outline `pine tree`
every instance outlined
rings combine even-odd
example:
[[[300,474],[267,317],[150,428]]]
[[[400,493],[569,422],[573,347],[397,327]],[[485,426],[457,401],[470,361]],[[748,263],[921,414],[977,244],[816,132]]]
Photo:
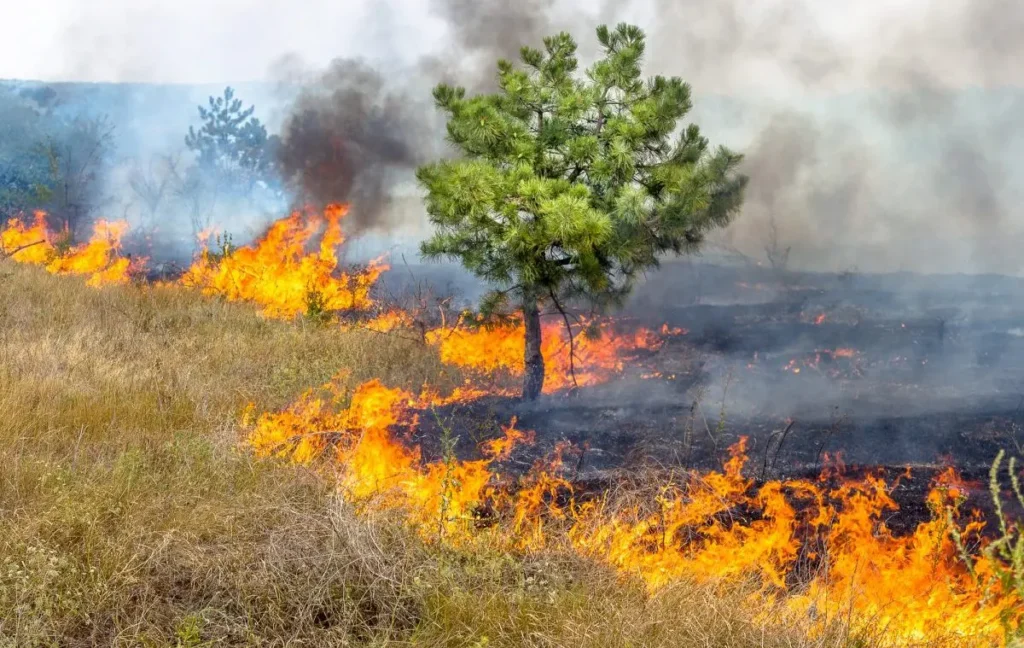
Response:
[[[255,106],[243,107],[243,103],[235,94],[231,87],[227,87],[221,97],[209,97],[208,107],[199,106],[198,110],[202,125],[198,131],[191,125],[185,139],[186,146],[197,155],[197,167],[204,173],[216,173],[224,183],[247,189],[256,181],[264,179],[270,172],[272,160],[272,142],[264,125],[254,116]]]
[[[707,231],[726,224],[740,207],[746,178],[736,172],[742,156],[720,147],[712,152],[696,124],[677,130],[677,123],[691,108],[690,87],[677,77],[641,78],[646,35],[638,27],[622,24],[612,30],[603,25],[596,32],[604,54],[582,76],[578,74],[577,45],[567,32],[544,39],[544,51],[524,46],[519,67],[504,59],[498,62],[499,92],[468,97],[464,88],[440,84],[432,92],[438,107],[447,113],[447,138],[461,150],[461,158],[428,164],[416,172],[427,193],[426,207],[436,233],[421,246],[426,258],[454,258],[496,288],[482,304],[482,311],[494,311],[514,295],[525,322],[523,398],[534,399],[541,393],[544,377],[539,310],[547,300],[585,298],[602,305],[620,302],[640,272],[658,265],[660,255],[670,252],[680,254],[697,249]]]

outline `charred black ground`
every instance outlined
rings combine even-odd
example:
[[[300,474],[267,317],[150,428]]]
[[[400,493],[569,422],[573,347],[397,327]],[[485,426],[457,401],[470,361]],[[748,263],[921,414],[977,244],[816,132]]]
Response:
[[[566,462],[578,483],[601,485],[636,471],[719,467],[728,447],[742,436],[749,437],[748,475],[758,480],[818,476],[828,457],[841,457],[850,476],[886,469],[893,479],[911,466],[912,478],[902,479],[893,494],[901,505],[900,522],[909,526],[927,515],[924,496],[934,475],[953,464],[974,487],[973,503],[984,504],[988,468],[1000,448],[1019,455],[1024,442],[1024,281],[1004,276],[949,276],[782,273],[763,268],[691,264],[671,267],[655,275],[637,291],[618,326],[681,327],[688,332],[671,338],[661,349],[638,358],[622,376],[606,384],[525,403],[509,398],[494,398],[439,413],[460,437],[460,452],[472,457],[482,427],[517,417],[520,428],[536,430],[537,444],[514,455],[509,469],[524,470],[562,441],[569,441],[575,450]],[[428,457],[437,452],[438,423],[428,414],[417,437]]]

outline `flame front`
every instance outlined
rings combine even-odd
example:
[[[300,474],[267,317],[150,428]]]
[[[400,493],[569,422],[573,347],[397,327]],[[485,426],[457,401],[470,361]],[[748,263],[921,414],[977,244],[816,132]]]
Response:
[[[682,483],[665,485],[655,497],[621,508],[606,497],[581,503],[574,500],[559,452],[512,486],[493,469],[496,462],[506,459],[517,444],[533,442],[532,434],[518,430],[513,420],[502,436],[481,445],[482,459],[423,461],[419,447],[404,445],[394,431],[416,428],[420,410],[479,395],[460,393],[444,398],[389,388],[374,379],[347,393],[341,380],[307,394],[287,410],[262,414],[250,428],[249,442],[260,456],[274,455],[309,464],[319,457],[332,458],[325,464],[348,500],[365,509],[401,511],[408,523],[429,541],[496,543],[509,551],[561,546],[606,562],[626,574],[640,576],[652,591],[683,579],[725,583],[759,579],[759,596],[777,599],[785,612],[815,634],[834,621],[845,620],[859,633],[886,626],[885,642],[871,645],[904,645],[953,636],[977,642],[972,645],[1001,645],[1006,626],[1022,623],[1022,602],[1014,594],[988,588],[993,567],[978,559],[973,577],[958,558],[943,512],[959,512],[955,480],[947,475],[932,489],[928,502],[937,515],[908,536],[895,536],[885,524],[885,516],[896,509],[888,483],[878,476],[834,484],[837,475],[826,474],[819,480],[769,481],[758,487],[742,474],[747,459],[745,440],[732,447],[723,471],[689,475]],[[980,544],[979,522],[969,520],[957,529],[964,536]]]
[[[373,307],[369,291],[378,278],[389,267],[381,260],[372,261],[365,270],[352,274],[338,272],[337,250],[344,240],[340,223],[348,211],[346,206],[332,204],[321,214],[294,213],[273,223],[265,236],[251,246],[225,250],[220,254],[210,251],[206,243],[211,233],[205,231],[204,248],[200,257],[180,279],[183,285],[199,288],[204,294],[221,296],[230,301],[246,301],[258,304],[266,316],[278,318],[289,318],[308,312],[314,299],[316,308],[326,311],[365,311]],[[320,238],[315,251],[309,251],[308,246],[318,234]]]
[[[5,255],[9,255],[17,262],[42,265],[55,254],[55,250],[50,241],[50,234],[46,222],[46,213],[36,212],[31,226],[26,226],[20,218],[14,218],[9,220],[6,227],[0,234],[0,247]]]
[[[609,564],[626,576],[640,578],[652,592],[684,579],[726,584],[753,580],[760,586],[751,604],[771,615],[784,614],[816,635],[838,620],[871,637],[871,646],[928,645],[954,636],[968,645],[1004,645],[1007,632],[1024,624],[1024,601],[1009,588],[993,587],[998,567],[976,551],[969,571],[952,539],[954,533],[973,547],[984,547],[980,521],[959,515],[963,486],[951,471],[936,481],[927,499],[935,516],[908,535],[895,535],[884,521],[896,508],[889,483],[879,475],[851,481],[829,471],[818,480],[769,481],[759,484],[745,476],[746,442],[735,444],[721,471],[688,474],[662,484],[656,493],[639,493],[624,503],[611,494],[590,498],[576,494],[563,457],[573,449],[563,443],[520,478],[505,477],[497,469],[522,445],[534,442],[534,435],[511,421],[497,438],[481,442],[477,459],[457,459],[446,431],[439,460],[426,461],[420,447],[401,441],[419,428],[422,412],[503,392],[490,378],[500,373],[522,375],[524,329],[520,320],[488,328],[464,324],[425,332],[444,362],[482,374],[486,379],[443,396],[427,387],[418,394],[373,380],[352,387],[344,375],[308,392],[287,408],[244,417],[247,443],[256,454],[316,466],[357,508],[399,514],[426,542],[483,543],[508,551],[569,550]],[[375,311],[369,290],[386,267],[380,261],[355,274],[339,273],[337,251],[345,208],[332,206],[322,215],[292,215],[273,224],[265,237],[252,246],[203,254],[180,281],[207,294],[258,304],[266,316],[289,318],[309,310],[312,295],[323,311]],[[607,326],[603,336],[572,335],[572,344],[561,322],[544,323],[543,352],[549,373],[544,392],[600,383],[622,370],[625,363],[660,348],[668,336],[686,332],[662,326],[661,336],[643,328],[624,335]],[[61,254],[41,214],[30,225],[14,218],[0,234],[4,252],[18,262],[42,265],[51,273],[87,275],[89,284],[124,283],[138,266],[119,254],[125,224],[99,221],[91,241]],[[786,365],[789,372],[841,361],[856,370],[857,350],[838,347]],[[407,313],[384,313],[366,325],[379,331],[410,325]],[[885,634],[871,635],[871,628],[885,628]],[[306,249],[319,236],[316,250]]]
[[[590,386],[602,383],[622,371],[626,362],[634,357],[638,350],[656,350],[664,340],[649,329],[641,328],[627,334],[618,333],[609,326],[601,327],[602,336],[589,336],[579,332],[592,324],[588,321],[573,327],[572,344],[565,326],[561,321],[549,320],[542,323],[542,341],[541,350],[546,369],[543,392],[548,394],[577,386]],[[495,326],[460,325],[450,329],[436,329],[427,333],[427,341],[437,347],[442,361],[451,365],[470,369],[490,378],[501,371],[518,378],[524,374],[524,358],[525,326],[520,318],[506,324]]]
[[[45,212],[37,212],[30,228],[17,218],[9,220],[6,227],[0,234],[3,252],[18,262],[44,266],[49,273],[86,276],[88,285],[93,287],[128,283],[131,277],[140,272],[145,264],[145,259],[130,259],[121,255],[121,241],[128,228],[128,222],[97,220],[94,225],[93,235],[88,242],[68,249],[62,253],[57,248],[54,235],[47,226]]]
[[[262,414],[252,426],[249,441],[258,456],[282,456],[300,463],[308,463],[325,454],[332,456],[339,471],[339,488],[351,502],[378,509],[402,509],[425,539],[434,539],[440,534],[453,540],[468,539],[480,504],[495,500],[497,475],[488,468],[493,461],[507,457],[517,443],[531,440],[533,435],[516,429],[514,421],[504,428],[504,436],[486,443],[482,460],[422,463],[419,448],[404,445],[392,435],[391,428],[398,427],[413,429],[419,421],[416,411],[480,397],[482,392],[458,390],[445,399],[427,392],[417,395],[401,389],[389,388],[374,379],[348,391],[343,376],[317,390],[312,390],[284,411]]]

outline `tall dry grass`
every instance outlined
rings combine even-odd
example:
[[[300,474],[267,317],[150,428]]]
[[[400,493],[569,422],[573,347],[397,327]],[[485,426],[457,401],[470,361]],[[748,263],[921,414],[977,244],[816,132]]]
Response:
[[[424,546],[392,520],[357,518],[321,479],[298,468],[253,461],[237,444],[236,420],[247,403],[276,408],[345,367],[358,379],[379,377],[388,384],[411,387],[455,381],[426,347],[392,336],[265,320],[243,305],[227,305],[180,289],[131,286],[91,291],[81,282],[0,261],[0,647],[29,646],[622,646],[837,647],[856,645],[841,632],[814,640],[771,621],[753,622],[745,592],[679,584],[650,598],[638,584],[578,558],[557,553],[526,557],[486,551],[456,553]]]

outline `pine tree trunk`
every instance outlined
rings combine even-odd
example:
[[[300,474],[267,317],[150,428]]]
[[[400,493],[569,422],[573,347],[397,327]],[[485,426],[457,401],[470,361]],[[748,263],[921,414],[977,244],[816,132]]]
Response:
[[[528,292],[524,297],[523,308],[525,331],[524,364],[524,376],[522,396],[524,400],[536,400],[541,393],[544,381],[545,371],[544,360],[541,351],[541,343],[542,339],[539,308],[537,298]]]

